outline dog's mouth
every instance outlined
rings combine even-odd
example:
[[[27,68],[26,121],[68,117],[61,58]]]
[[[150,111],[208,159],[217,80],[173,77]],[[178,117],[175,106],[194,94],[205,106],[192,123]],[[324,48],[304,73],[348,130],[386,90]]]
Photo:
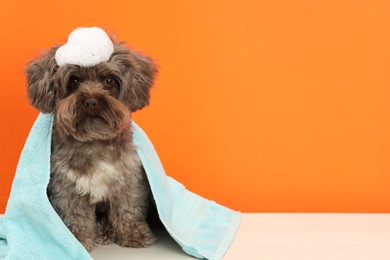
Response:
[[[56,125],[59,131],[64,134],[72,137],[81,142],[86,142],[96,140],[106,140],[111,139],[119,135],[130,123],[130,112],[126,106],[115,98],[110,96],[105,93],[94,92],[88,94],[84,93],[74,94],[67,97],[59,102],[56,114]]]

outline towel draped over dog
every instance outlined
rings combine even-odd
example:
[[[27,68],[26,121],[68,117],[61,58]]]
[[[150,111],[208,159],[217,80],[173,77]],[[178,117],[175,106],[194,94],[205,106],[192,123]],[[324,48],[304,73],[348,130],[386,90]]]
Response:
[[[16,172],[4,217],[0,218],[0,259],[37,259],[41,260],[50,259],[92,259],[89,254],[64,224],[51,205],[46,194],[46,190],[50,177],[50,161],[53,114],[40,114],[31,130],[21,155]],[[137,147],[137,151],[147,175],[159,217],[169,234],[183,249],[188,254],[198,258],[221,259],[228,249],[234,238],[240,224],[241,214],[211,201],[205,199],[189,191],[181,184],[172,178],[166,175],[159,158],[150,140],[140,127],[133,122],[133,142]]]

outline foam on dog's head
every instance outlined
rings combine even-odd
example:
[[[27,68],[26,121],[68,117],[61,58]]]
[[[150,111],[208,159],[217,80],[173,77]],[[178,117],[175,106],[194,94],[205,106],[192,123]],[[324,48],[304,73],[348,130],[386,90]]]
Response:
[[[72,64],[87,67],[93,66],[105,61],[108,61],[114,51],[114,47],[113,43],[110,38],[104,30],[100,28],[96,27],[92,27],[88,28],[84,27],[80,27],[71,32],[68,38],[68,42],[56,50],[55,59],[58,66],[62,66],[68,64]]]

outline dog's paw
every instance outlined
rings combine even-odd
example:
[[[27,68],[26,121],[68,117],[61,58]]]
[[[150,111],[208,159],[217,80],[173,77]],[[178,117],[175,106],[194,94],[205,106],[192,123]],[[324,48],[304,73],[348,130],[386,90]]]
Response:
[[[149,233],[140,233],[136,235],[132,234],[119,236],[116,237],[115,242],[116,243],[121,246],[124,247],[141,248],[145,248],[151,245],[155,242],[156,239],[153,234],[148,232]]]
[[[112,236],[108,234],[99,234],[95,237],[95,241],[97,244],[106,245],[110,245],[110,244],[114,243]]]
[[[82,241],[80,239],[80,242],[88,252],[91,252],[94,247],[95,247],[95,243],[93,239],[86,239]]]

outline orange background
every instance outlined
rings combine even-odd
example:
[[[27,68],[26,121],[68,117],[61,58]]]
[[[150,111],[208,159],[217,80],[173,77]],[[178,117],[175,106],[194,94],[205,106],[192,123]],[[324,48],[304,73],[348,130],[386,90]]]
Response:
[[[390,1],[384,0],[261,1],[241,0],[237,1],[209,0],[187,1],[46,1],[1,1],[0,18],[0,121],[0,212],[4,211],[20,152],[37,113],[27,102],[25,87],[24,67],[29,60],[37,56],[38,51],[63,42],[74,28],[80,26],[100,26],[156,59],[161,69],[152,96],[151,106],[134,116],[155,144],[168,174],[175,178],[200,195],[241,211],[255,212],[390,212]]]

